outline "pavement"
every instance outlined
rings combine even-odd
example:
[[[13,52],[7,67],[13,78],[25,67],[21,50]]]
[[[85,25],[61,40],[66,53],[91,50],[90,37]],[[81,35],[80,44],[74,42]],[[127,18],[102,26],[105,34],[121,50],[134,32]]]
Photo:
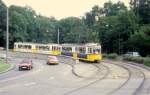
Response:
[[[98,68],[95,66],[91,64],[87,64],[83,63],[85,64],[75,64],[74,67],[74,74],[75,72],[78,76],[86,78],[91,78],[89,77],[95,76],[99,69],[100,68]]]

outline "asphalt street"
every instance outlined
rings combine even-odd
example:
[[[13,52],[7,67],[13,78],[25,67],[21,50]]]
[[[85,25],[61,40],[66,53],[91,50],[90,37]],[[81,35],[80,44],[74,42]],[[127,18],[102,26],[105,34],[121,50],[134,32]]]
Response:
[[[89,64],[81,62],[77,63],[73,60],[70,58],[62,57],[58,57],[60,64],[58,65],[46,65],[46,63],[47,55],[42,55],[26,53],[16,53],[10,52],[9,61],[10,64],[15,64],[16,66],[14,69],[8,72],[1,74],[0,75],[0,95],[150,95],[150,71],[144,68],[126,63],[122,62],[102,61],[104,62],[99,63],[95,63]],[[29,57],[33,59],[34,66],[32,70],[28,70],[20,71],[19,72],[17,64],[22,60]],[[1,51],[0,54],[6,53]]]

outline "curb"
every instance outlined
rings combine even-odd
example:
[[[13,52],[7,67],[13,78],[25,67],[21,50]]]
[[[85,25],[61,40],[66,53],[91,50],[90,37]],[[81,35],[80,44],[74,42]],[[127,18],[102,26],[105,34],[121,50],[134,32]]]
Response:
[[[121,61],[122,62],[133,65],[143,68],[149,71],[150,71],[150,67],[146,66],[143,64],[141,64],[129,61]],[[105,62],[109,61],[109,59],[102,62],[104,62],[107,61]],[[119,62],[120,62],[120,61],[116,61]],[[113,61],[112,59],[111,61]]]
[[[128,62],[129,64],[134,65],[140,67],[141,67],[150,71],[150,67],[146,66],[145,65],[132,62]]]
[[[9,68],[4,71],[0,72],[0,74],[2,74],[14,69],[16,66],[13,64],[8,63],[11,65]]]

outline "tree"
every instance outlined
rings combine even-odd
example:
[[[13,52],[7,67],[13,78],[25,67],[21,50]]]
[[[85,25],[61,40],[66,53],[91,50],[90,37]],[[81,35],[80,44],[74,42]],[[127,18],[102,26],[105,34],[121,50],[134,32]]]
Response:
[[[150,48],[149,50],[150,44],[150,25],[145,25],[147,26],[142,26],[139,31],[140,32],[137,32],[133,35],[131,36],[129,42],[130,40],[130,44],[132,47],[133,48],[140,52],[141,55],[146,56],[150,56]]]
[[[6,7],[2,1],[0,0],[0,47],[4,47],[5,45],[5,39],[6,25]]]
[[[131,1],[130,5],[131,3],[131,7],[137,15],[138,16],[140,17],[140,24],[149,24],[150,22],[150,17],[149,19],[150,15],[150,1],[148,0],[131,0],[130,3]]]
[[[61,36],[60,34],[61,43],[67,42],[65,43],[78,43],[80,41],[81,33],[84,32],[84,26],[82,22],[79,18],[71,17],[68,18],[60,20],[59,25],[60,23],[61,31],[60,30]]]
[[[119,14],[119,13],[127,10],[127,9],[123,2],[120,2],[120,1],[114,4],[110,1],[104,4],[104,12],[106,16],[113,16]]]

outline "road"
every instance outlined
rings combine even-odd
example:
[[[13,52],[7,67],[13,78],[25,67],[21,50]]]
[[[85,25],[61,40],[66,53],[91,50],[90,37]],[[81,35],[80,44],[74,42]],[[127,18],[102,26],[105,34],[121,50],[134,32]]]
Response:
[[[99,64],[89,64],[81,62],[77,63],[76,65],[75,61],[70,58],[62,57],[58,57],[60,64],[58,65],[46,65],[46,61],[47,55],[41,55],[25,53],[12,53],[12,52],[8,55],[10,55],[9,62],[16,65],[15,69],[12,70],[6,73],[1,74],[0,77],[0,95],[150,95],[150,71],[144,68],[126,63],[120,62],[104,61]],[[17,63],[18,64],[25,57],[29,57],[33,58],[34,68],[30,71],[18,71]],[[1,54],[3,53],[5,52],[1,52]]]

